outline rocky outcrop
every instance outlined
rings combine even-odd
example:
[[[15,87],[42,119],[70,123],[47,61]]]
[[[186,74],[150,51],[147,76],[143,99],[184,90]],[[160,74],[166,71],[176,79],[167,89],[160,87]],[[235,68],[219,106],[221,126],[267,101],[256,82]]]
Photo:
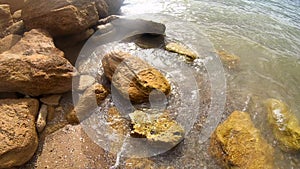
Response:
[[[290,150],[293,151],[299,151],[300,149],[300,124],[298,119],[296,116],[287,105],[283,102],[279,100],[273,99],[268,99],[266,102],[267,109],[268,113],[268,121],[272,127],[275,138],[280,142],[281,146],[282,149],[286,151]]]
[[[167,95],[168,95],[171,89],[170,83],[168,81],[159,71],[144,61],[136,57],[124,52],[113,52],[104,56],[102,63],[106,77],[110,80],[115,88],[122,94],[124,98],[129,98],[131,101],[139,103],[141,102],[148,101],[149,95],[153,90],[157,90]]]
[[[0,39],[0,54],[8,50],[18,42],[19,42],[22,37],[18,35],[14,35],[13,34],[9,35],[5,37],[2,39]]]
[[[4,37],[6,34],[6,29],[13,24],[13,20],[10,10],[10,6],[6,4],[1,4],[0,7],[0,38]]]
[[[0,168],[6,168],[23,165],[25,163],[32,157],[36,150],[38,145],[38,139],[35,126],[35,118],[37,114],[39,106],[39,102],[34,99],[6,99],[4,100],[0,100],[0,126],[1,130],[0,135]]]
[[[245,169],[273,169],[273,155],[274,149],[263,139],[259,130],[255,128],[252,122],[249,114],[244,112],[234,111],[228,118],[224,123],[220,124],[212,135],[210,142],[210,152],[224,168]]]
[[[50,32],[51,36],[59,36],[75,34],[82,32],[88,28],[96,24],[99,19],[97,9],[94,1],[78,0],[54,0],[50,1],[46,0],[27,0],[24,7],[22,11],[22,17],[25,23],[26,29],[42,28]]]
[[[154,146],[159,147],[165,147],[163,148],[169,147],[171,148],[175,146],[183,139],[185,132],[183,127],[174,120],[172,120],[169,116],[167,112],[156,112],[152,110],[149,110],[149,112],[145,112],[137,110],[130,114],[129,115],[133,128],[132,134],[137,134],[144,137],[148,140],[153,143]]]
[[[17,92],[31,96],[38,96],[44,94],[49,94],[62,93],[71,90],[72,78],[75,75],[74,68],[63,56],[63,52],[54,47],[52,40],[46,32],[39,30],[31,30],[30,32],[26,33],[22,39],[14,46],[10,50],[0,54],[0,92]]]
[[[109,167],[112,163],[113,157],[104,151],[101,147],[96,144],[87,136],[83,130],[80,125],[74,126],[68,125],[61,129],[60,129],[52,134],[48,135],[45,139],[42,150],[37,158],[36,162],[33,164],[34,168],[40,169],[45,168],[64,168],[68,169],[75,168],[93,168],[104,169]]]

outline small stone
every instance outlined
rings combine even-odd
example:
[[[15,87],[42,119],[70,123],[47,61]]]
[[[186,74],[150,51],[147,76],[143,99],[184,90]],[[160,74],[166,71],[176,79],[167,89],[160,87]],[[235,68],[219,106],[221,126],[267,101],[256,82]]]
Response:
[[[38,132],[41,133],[44,129],[46,125],[47,121],[47,113],[48,113],[47,109],[47,105],[45,105],[43,104],[40,109],[36,123],[36,127]]]
[[[225,64],[229,69],[233,69],[237,68],[238,64],[239,66],[240,61],[240,57],[236,56],[237,55],[230,54],[226,51],[222,50],[218,50],[220,51],[217,51],[217,55],[218,54],[220,58],[224,65]]]
[[[10,49],[18,42],[19,42],[22,37],[20,35],[16,35],[13,34],[9,35],[5,37],[2,39],[0,39],[0,54]]]
[[[22,20],[22,15],[21,17],[22,10],[18,10],[14,12],[12,16],[14,21],[14,22],[18,22],[18,21]]]
[[[177,145],[183,138],[185,133],[184,128],[174,120],[172,120],[169,116],[167,112],[162,113],[153,111],[154,110],[149,110],[149,112],[145,112],[137,110],[130,114],[129,115],[133,128],[132,134],[138,134],[145,137],[148,140],[154,143],[159,146],[163,146],[167,145],[173,147]]]
[[[98,83],[95,83],[95,84],[88,88],[86,90],[83,94],[84,95],[80,96],[78,103],[75,106],[75,111],[79,120],[80,121],[81,121],[90,116],[93,110],[95,110],[102,102],[107,96],[109,94],[107,90],[104,87],[104,86]]]
[[[176,42],[175,44],[175,42],[171,42],[169,43],[165,46],[166,50],[167,50],[171,52],[173,52],[186,56],[187,61],[192,61],[198,58],[197,54],[190,49],[186,46],[182,44]]]
[[[131,158],[127,159],[124,163],[124,168],[127,169],[156,169],[157,167],[157,165],[152,161],[146,158]]]
[[[47,95],[49,96],[45,96],[41,98],[40,99],[41,102],[47,105],[54,106],[58,106],[59,104],[60,98],[61,100],[62,95]]]
[[[7,34],[14,34],[23,35],[24,31],[25,33],[25,29],[24,22],[21,20],[17,22],[12,24],[11,26],[7,28],[6,33]]]
[[[76,125],[80,123],[80,122],[75,111],[74,109],[74,111],[70,111],[68,114],[67,112],[66,119],[69,123],[69,124]]]
[[[267,109],[268,113],[268,121],[271,126],[272,126],[275,137],[280,143],[281,144],[281,148],[285,151],[299,151],[300,149],[300,124],[298,119],[288,106],[287,104],[279,100],[273,99],[268,99],[266,102]]]
[[[0,101],[0,130],[1,128],[0,137],[0,168],[8,168],[16,166],[20,166],[27,162],[34,154],[38,146],[38,137],[36,132],[35,121],[38,112],[39,104],[38,100],[34,99],[5,99]]]
[[[212,135],[210,139],[210,152],[212,156],[216,158],[220,165],[225,168],[246,169],[274,169],[274,163],[273,159],[274,155],[274,150],[266,141],[262,136],[259,130],[256,128],[251,120],[250,116],[247,112],[234,111],[223,123],[218,126]]]
[[[86,90],[87,88],[93,85],[96,81],[96,80],[93,76],[87,75],[81,75],[77,77],[75,78],[77,79],[73,80],[73,86],[75,90],[82,91]]]
[[[157,90],[167,95],[170,93],[171,88],[170,84],[160,71],[159,71],[144,61],[135,56],[132,56],[131,54],[123,52],[113,52],[104,56],[102,60],[102,64],[104,69],[105,76],[111,81],[113,85],[121,94],[124,98],[129,99],[134,102],[139,103],[144,102],[149,100],[149,95],[153,90]]]

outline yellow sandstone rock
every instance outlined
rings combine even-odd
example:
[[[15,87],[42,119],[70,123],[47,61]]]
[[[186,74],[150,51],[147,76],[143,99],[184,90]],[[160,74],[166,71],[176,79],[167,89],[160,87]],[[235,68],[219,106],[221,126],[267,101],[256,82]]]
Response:
[[[192,61],[196,59],[197,58],[198,58],[197,54],[190,49],[186,46],[179,43],[171,42],[169,43],[165,46],[166,50],[171,51],[169,52],[173,52],[186,56],[186,58],[188,61]]]

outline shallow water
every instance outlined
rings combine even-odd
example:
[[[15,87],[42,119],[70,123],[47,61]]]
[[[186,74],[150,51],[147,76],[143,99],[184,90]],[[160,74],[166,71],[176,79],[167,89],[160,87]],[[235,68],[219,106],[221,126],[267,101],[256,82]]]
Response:
[[[300,119],[300,26],[300,0],[273,0],[267,1],[233,0],[223,1],[217,0],[213,1],[207,0],[196,1],[188,0],[168,0],[164,1],[152,0],[143,1],[135,0],[125,0],[125,6],[122,7],[122,13],[126,15],[148,13],[157,13],[166,14],[177,17],[184,21],[195,23],[194,29],[202,31],[205,35],[212,43],[215,49],[219,50],[223,49],[240,57],[241,58],[240,65],[238,70],[231,70],[225,69],[225,73],[227,81],[227,106],[225,110],[224,116],[226,116],[235,109],[249,112],[255,124],[261,131],[270,144],[274,146],[276,150],[276,167],[284,169],[287,168],[300,168],[300,153],[296,154],[284,153],[280,151],[266,123],[265,115],[266,111],[263,105],[263,101],[268,98],[274,98],[283,100],[289,105]],[[174,155],[170,157],[158,157],[156,160],[166,163],[175,164],[176,168],[193,168],[197,166],[202,166],[199,168],[215,168],[217,167],[211,160],[206,152],[205,146],[200,145],[195,141],[196,137],[193,136],[184,143],[182,154],[178,156]],[[193,134],[199,134],[198,131]],[[164,158],[169,159],[164,161]]]

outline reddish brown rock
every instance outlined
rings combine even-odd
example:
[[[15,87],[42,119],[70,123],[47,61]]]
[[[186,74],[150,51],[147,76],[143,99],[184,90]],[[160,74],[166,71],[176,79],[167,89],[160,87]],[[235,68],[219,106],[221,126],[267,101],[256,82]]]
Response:
[[[168,95],[171,89],[170,83],[168,81],[163,75],[162,73],[144,61],[136,57],[124,52],[113,52],[104,56],[102,63],[106,77],[111,81],[114,86],[125,98],[129,98],[131,101],[139,103],[140,102],[148,101],[148,97],[152,90],[156,90],[160,91],[165,94]]]
[[[39,106],[39,102],[34,99],[5,99],[0,101],[0,126],[1,130],[0,135],[0,168],[6,168],[23,165],[25,163],[32,157],[36,150],[38,145],[38,139],[35,126],[35,118],[37,114]]]
[[[81,0],[50,0],[52,1],[44,0],[27,0],[24,7],[22,11],[22,17],[25,23],[26,29],[42,28],[50,32],[51,36],[59,36],[75,34],[79,33],[96,24],[99,19],[98,13],[96,7],[95,2],[91,1]]]
[[[41,30],[32,30],[26,33],[22,39],[8,51],[0,54],[0,92],[18,92],[26,95],[37,96],[44,94],[50,94],[63,93],[71,90],[72,78],[76,73],[74,68],[63,56],[63,52],[56,48],[55,47],[52,40],[48,34]]]
[[[247,169],[274,169],[273,156],[274,150],[263,138],[260,132],[254,125],[252,122],[249,114],[244,112],[234,111],[228,118],[225,122],[219,125],[211,137],[210,146],[210,152],[224,168]]]

